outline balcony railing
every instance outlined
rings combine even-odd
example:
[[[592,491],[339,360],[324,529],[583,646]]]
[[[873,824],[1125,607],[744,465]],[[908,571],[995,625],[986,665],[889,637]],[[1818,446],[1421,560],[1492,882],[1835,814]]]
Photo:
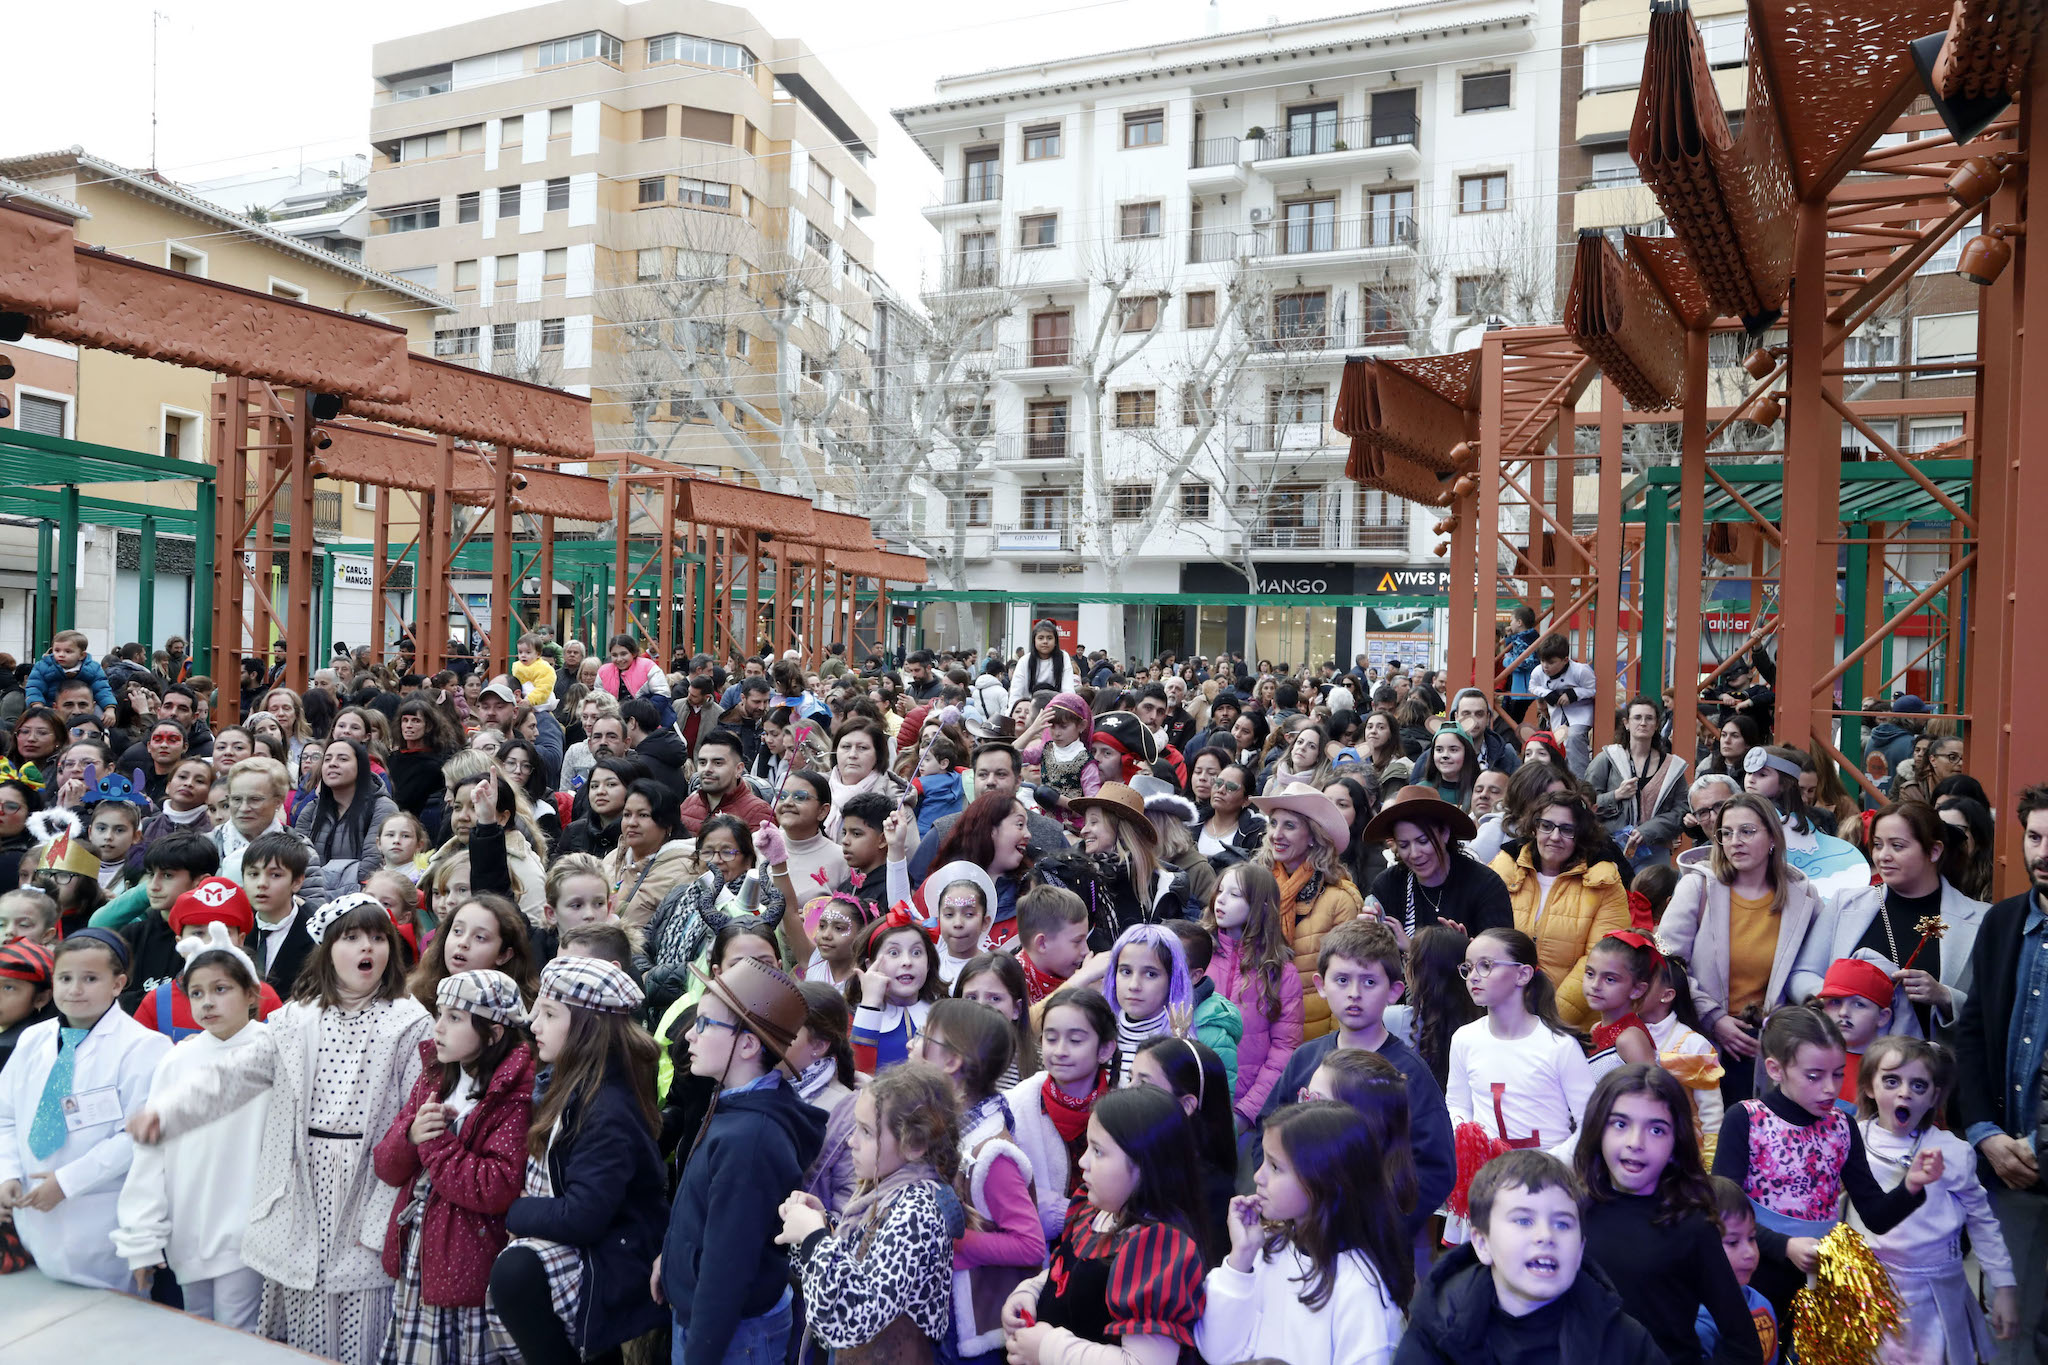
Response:
[[[1000,171],[991,170],[948,181],[942,187],[940,202],[946,205],[957,205],[1000,200],[1002,193],[1002,175]]]
[[[1199,139],[1192,144],[1190,165],[1191,169],[1234,165],[1238,162],[1244,138],[1232,135]]]
[[[1413,215],[1397,213],[1381,213],[1339,218],[1282,218],[1259,228],[1259,255],[1289,257],[1382,248],[1413,248],[1419,238]]]
[[[1367,148],[1418,144],[1419,138],[1419,119],[1413,115],[1387,116],[1377,120],[1362,115],[1339,119],[1318,119],[1269,132],[1262,140],[1256,159],[1267,160],[1359,150]]]
[[[1252,230],[1239,226],[1190,230],[1188,234],[1187,264],[1198,264],[1230,261],[1241,256],[1256,254],[1259,239]]]
[[[1337,515],[1327,515],[1320,518],[1270,520],[1251,524],[1244,532],[1253,549],[1288,550],[1326,550],[1405,551],[1408,545],[1406,524],[1390,524],[1380,521],[1350,523]]]
[[[313,493],[314,513],[314,530],[326,532],[339,532],[342,524],[342,496],[339,491],[316,488]],[[290,520],[293,491],[290,479],[285,479],[278,483],[272,507],[276,521]],[[252,500],[261,496],[265,484],[250,480],[245,486],[245,495]]]
[[[1007,371],[1024,370],[1049,370],[1069,367],[1074,362],[1071,338],[1060,338],[1053,340],[1038,340],[1006,345],[1000,349],[1000,368]]]
[[[1072,458],[1076,450],[1071,432],[1032,432],[1008,434],[999,438],[995,457],[1000,461],[1019,462],[1035,460],[1058,461]]]
[[[1337,445],[1340,439],[1326,423],[1305,420],[1293,422],[1259,422],[1247,424],[1239,428],[1245,442],[1243,448],[1255,453],[1292,452],[1308,452]]]
[[[942,289],[952,291],[995,288],[1001,281],[1001,269],[999,259],[991,255],[955,258],[942,283]]]
[[[1369,520],[1362,518],[1356,523],[1353,548],[1361,550],[1404,551],[1408,548],[1408,529],[1405,521]]]

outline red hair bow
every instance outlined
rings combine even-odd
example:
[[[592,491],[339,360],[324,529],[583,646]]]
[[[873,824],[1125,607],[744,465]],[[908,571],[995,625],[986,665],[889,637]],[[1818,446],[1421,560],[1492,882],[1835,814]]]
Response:
[[[901,928],[915,928],[926,934],[935,944],[939,940],[936,917],[922,918],[915,914],[912,901],[902,900],[892,906],[875,931],[876,936]]]
[[[1648,897],[1642,892],[1632,889],[1627,892],[1626,898],[1630,916],[1632,929],[1646,931],[1654,928],[1654,908]]]
[[[1665,960],[1654,939],[1644,933],[1634,929],[1614,931],[1608,936],[1638,949],[1645,950],[1650,954],[1653,970],[1662,969],[1665,964]],[[1631,898],[1639,894],[1631,891]]]

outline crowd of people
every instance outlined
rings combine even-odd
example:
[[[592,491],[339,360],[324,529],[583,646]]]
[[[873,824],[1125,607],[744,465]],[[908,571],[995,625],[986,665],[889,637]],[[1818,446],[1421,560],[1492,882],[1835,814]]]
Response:
[[[30,667],[0,659],[0,986],[0,1268],[143,1295],[350,1365],[659,1358],[682,1365],[795,1360],[1161,1365],[1176,1361],[1769,1364],[1790,1351],[1790,1301],[1845,1218],[1887,1267],[1903,1312],[1876,1352],[1889,1365],[2024,1359],[2048,1276],[2048,1200],[2035,1155],[2048,1027],[2048,786],[2018,802],[2029,892],[1988,906],[1996,833],[1990,801],[1914,697],[1872,739],[1874,796],[1773,737],[1767,657],[1720,671],[1702,697],[1712,743],[1671,734],[1668,698],[1610,696],[1564,638],[1522,616],[1503,644],[1504,689],[1449,688],[1440,670],[1216,657],[1137,664],[1068,650],[1048,620],[1016,651],[653,659],[630,634],[591,647],[533,632],[505,675],[462,665],[421,678],[409,636],[389,663],[341,649],[303,693],[281,685],[282,658],[245,660],[234,705],[175,648],[93,656],[73,631]],[[1593,708],[1613,705],[1615,742],[1592,746]]]

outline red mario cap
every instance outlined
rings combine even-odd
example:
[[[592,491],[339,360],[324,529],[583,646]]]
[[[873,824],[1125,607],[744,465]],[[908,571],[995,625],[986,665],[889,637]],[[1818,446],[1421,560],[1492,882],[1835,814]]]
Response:
[[[174,934],[181,934],[185,928],[217,921],[245,936],[254,931],[255,915],[252,904],[242,887],[227,877],[213,876],[202,880],[176,899],[169,912],[168,919]]]
[[[1854,958],[1836,959],[1828,968],[1818,995],[1822,1000],[1855,996],[1867,999],[1881,1008],[1891,1009],[1894,997],[1894,987],[1890,975],[1871,961]]]

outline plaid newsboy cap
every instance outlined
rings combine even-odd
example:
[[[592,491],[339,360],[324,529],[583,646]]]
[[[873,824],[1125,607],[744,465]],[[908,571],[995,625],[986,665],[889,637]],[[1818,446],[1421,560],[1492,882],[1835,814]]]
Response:
[[[598,959],[577,957],[557,957],[546,965],[541,975],[540,992],[575,1007],[620,1014],[629,1013],[640,1005],[644,998],[643,992],[628,973],[612,963]]]
[[[519,1025],[527,1022],[528,1016],[517,985],[507,974],[495,970],[480,969],[456,973],[442,980],[437,987],[436,1000],[439,1007],[459,1009],[486,1020],[507,1025]]]

